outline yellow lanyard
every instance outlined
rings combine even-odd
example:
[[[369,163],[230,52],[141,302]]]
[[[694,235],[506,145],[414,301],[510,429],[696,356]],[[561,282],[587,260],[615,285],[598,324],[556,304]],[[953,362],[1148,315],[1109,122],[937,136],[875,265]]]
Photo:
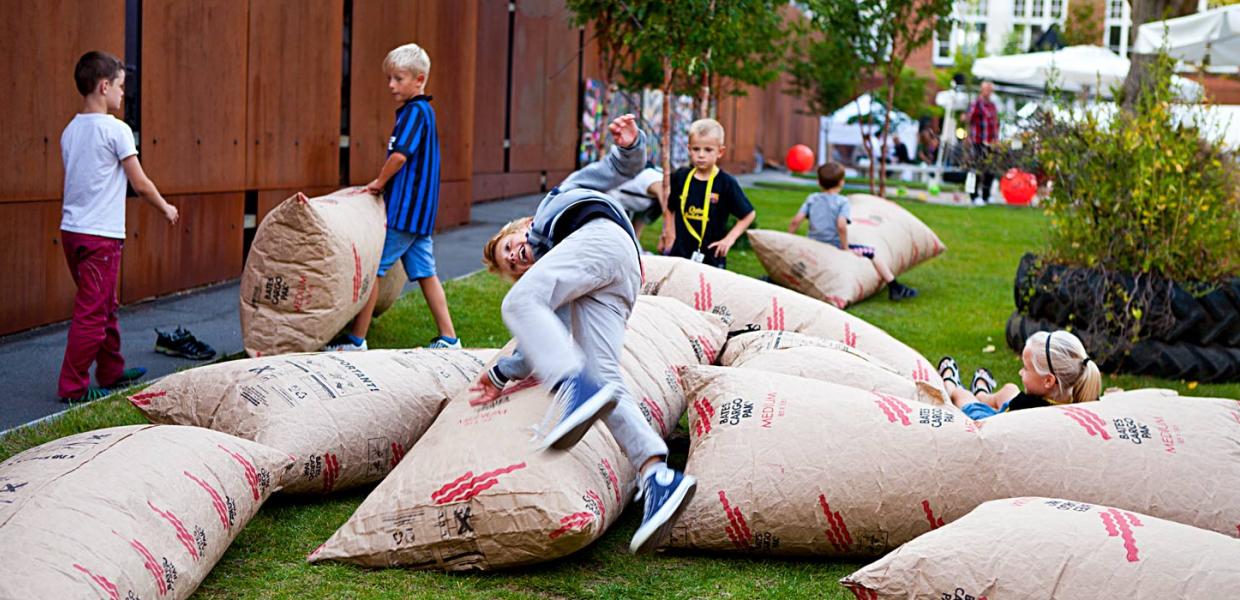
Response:
[[[719,171],[718,167],[713,167],[710,175],[707,180],[703,203],[702,213],[700,217],[690,217],[686,211],[686,203],[691,182],[696,172],[696,168],[692,169],[687,176],[680,197],[680,209],[686,228],[693,237],[699,242],[698,249],[701,250],[706,231],[711,203],[710,199],[714,180]],[[702,224],[700,234],[690,225],[690,220],[700,220]]]

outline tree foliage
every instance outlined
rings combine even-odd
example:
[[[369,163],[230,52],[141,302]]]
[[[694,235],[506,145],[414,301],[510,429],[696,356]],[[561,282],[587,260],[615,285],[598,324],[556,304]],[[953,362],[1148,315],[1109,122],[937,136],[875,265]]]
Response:
[[[806,4],[815,16],[814,23],[824,36],[837,36],[856,51],[870,72],[879,75],[884,82],[886,94],[885,106],[892,106],[900,78],[909,57],[913,51],[930,43],[937,28],[950,21],[954,0],[807,0]],[[880,129],[881,149],[876,153],[872,151],[867,136],[863,134],[863,142],[868,153],[878,158],[878,182],[875,186],[875,161],[871,160],[869,172],[871,188],[881,195],[885,193],[885,176],[889,145],[890,119],[889,113]]]
[[[1070,3],[1068,14],[1063,30],[1063,41],[1066,46],[1087,45],[1096,45],[1101,41],[1103,25],[1095,10],[1095,5],[1090,2],[1078,2]]]

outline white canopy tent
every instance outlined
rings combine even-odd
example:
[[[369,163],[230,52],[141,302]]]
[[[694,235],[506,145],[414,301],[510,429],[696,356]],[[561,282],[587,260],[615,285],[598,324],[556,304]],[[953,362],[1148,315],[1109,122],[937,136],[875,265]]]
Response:
[[[859,96],[828,116],[820,117],[819,158],[820,164],[829,158],[827,154],[828,144],[836,146],[862,146],[862,127],[859,123],[863,116],[871,116],[875,125],[866,125],[865,129],[873,141],[873,147],[876,152],[881,150],[880,130],[886,109],[882,102],[867,93]],[[899,136],[912,156],[916,153],[919,126],[916,120],[897,110],[890,110],[892,136]],[[889,137],[890,150],[894,150],[894,144]]]
[[[972,74],[978,78],[1037,89],[1043,89],[1053,77],[1059,88],[1067,92],[1077,92],[1086,91],[1102,97],[1110,97],[1112,88],[1121,86],[1130,68],[1130,61],[1105,48],[1094,46],[1072,46],[1055,51],[979,58],[974,64]],[[1201,96],[1202,90],[1200,84],[1175,75],[1172,84],[1181,98],[1194,101]]]
[[[1240,5],[1231,5],[1183,17],[1143,24],[1138,29],[1133,51],[1152,55],[1165,46],[1170,56],[1184,62],[1196,64],[1207,63],[1216,67],[1240,65]]]

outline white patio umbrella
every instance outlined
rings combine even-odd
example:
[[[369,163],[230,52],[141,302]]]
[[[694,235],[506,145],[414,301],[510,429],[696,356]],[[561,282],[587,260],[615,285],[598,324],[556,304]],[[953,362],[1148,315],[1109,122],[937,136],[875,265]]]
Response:
[[[1104,97],[1109,97],[1112,88],[1122,85],[1130,67],[1130,61],[1104,48],[1096,46],[1072,46],[1055,51],[980,58],[974,64],[972,73],[977,77],[997,82],[1042,89],[1053,76],[1060,89],[1069,92],[1090,91]],[[1181,98],[1195,100],[1201,96],[1201,86],[1195,82],[1175,75],[1173,86]]]
[[[1196,64],[1207,62],[1212,66],[1240,66],[1240,5],[1231,5],[1183,17],[1143,24],[1138,29],[1133,52],[1149,54],[1155,53],[1165,45],[1170,56],[1181,61]]]

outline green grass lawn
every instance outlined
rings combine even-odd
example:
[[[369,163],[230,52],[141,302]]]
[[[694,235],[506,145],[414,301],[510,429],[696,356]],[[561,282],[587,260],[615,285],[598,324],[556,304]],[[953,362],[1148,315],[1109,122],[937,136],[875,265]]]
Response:
[[[624,550],[640,516],[633,506],[597,544],[565,559],[519,571],[484,574],[447,574],[396,569],[366,570],[344,565],[306,565],[304,556],[335,532],[369,492],[369,487],[318,499],[274,497],[242,533],[197,593],[202,598],[477,598],[676,597],[852,598],[835,582],[863,563],[813,560],[782,560],[677,554],[633,558]],[[898,303],[888,301],[883,293],[848,310],[883,328],[935,361],[943,354],[954,355],[966,371],[988,366],[1002,382],[1016,380],[1020,360],[1003,342],[1004,325],[1013,308],[1013,278],[1020,255],[1043,246],[1044,216],[1034,210],[998,206],[974,209],[906,202],[905,206],[937,232],[948,248],[947,253],[900,277],[922,293],[918,298]],[[457,329],[467,346],[498,347],[509,339],[498,312],[507,284],[483,273],[445,284]],[[109,426],[145,422],[142,416],[118,396],[71,411],[57,420],[0,437],[0,460],[31,446],[73,433]],[[421,345],[436,334],[420,294],[409,294],[376,322],[368,342],[375,348]],[[756,227],[782,230],[803,201],[806,191],[763,188],[748,191],[759,213]],[[1170,387],[1186,394],[1240,398],[1240,384],[1203,384],[1190,390],[1185,382],[1126,376],[1107,376],[1105,385],[1124,387]],[[731,270],[755,276],[765,273],[749,247],[741,243],[728,258]],[[658,224],[643,234],[644,245],[653,249]]]

